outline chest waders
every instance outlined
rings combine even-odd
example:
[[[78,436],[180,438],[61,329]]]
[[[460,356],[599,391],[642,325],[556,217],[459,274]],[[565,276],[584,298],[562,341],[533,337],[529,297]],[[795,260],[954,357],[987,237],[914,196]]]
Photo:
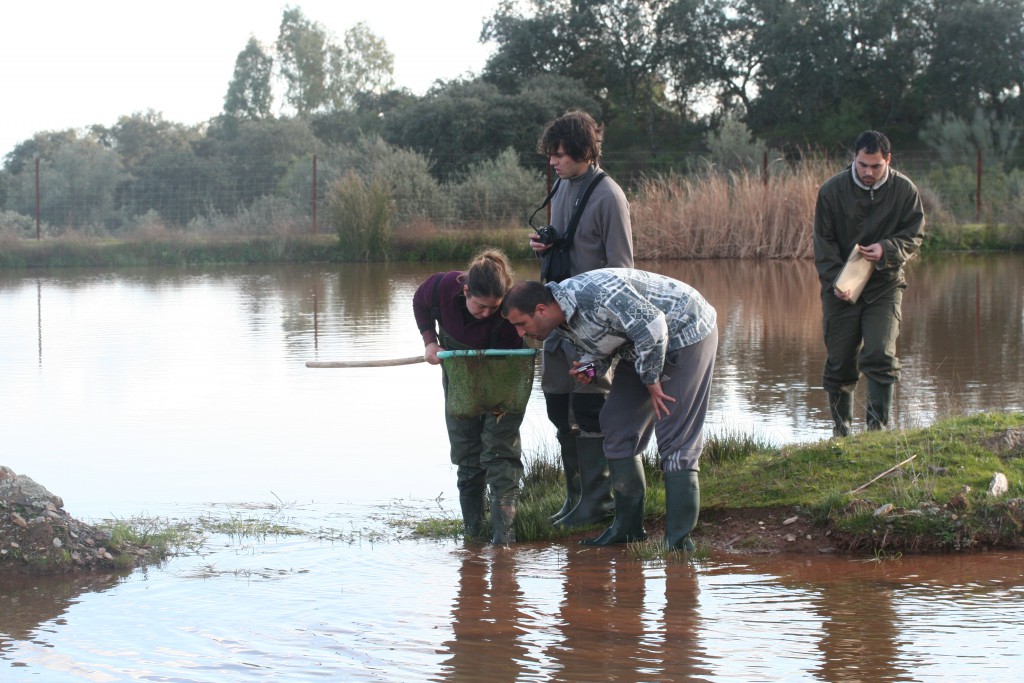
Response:
[[[446,409],[445,419],[451,448],[450,455],[451,461],[457,468],[457,483],[466,539],[481,539],[485,513],[485,497],[488,484],[491,490],[491,517],[493,530],[492,543],[504,545],[515,542],[514,522],[519,494],[519,484],[524,472],[522,461],[519,428],[524,417],[523,413],[509,413],[499,416],[489,413],[467,418],[452,417]],[[436,315],[439,343],[445,349],[453,351],[472,350],[447,334]],[[447,406],[449,387],[449,375],[442,363],[442,382]],[[491,337],[491,347],[497,336],[497,327]]]

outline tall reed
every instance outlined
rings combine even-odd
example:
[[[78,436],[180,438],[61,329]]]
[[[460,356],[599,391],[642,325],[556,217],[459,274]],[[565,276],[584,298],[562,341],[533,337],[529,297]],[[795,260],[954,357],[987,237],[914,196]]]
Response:
[[[705,172],[683,176],[673,173],[643,179],[639,182],[635,200],[631,202],[636,257],[640,259],[777,258],[805,258],[813,255],[812,230],[814,207],[819,185],[838,170],[822,160],[809,159],[777,171],[766,177],[759,172],[748,170],[728,172],[719,171],[708,165]]]

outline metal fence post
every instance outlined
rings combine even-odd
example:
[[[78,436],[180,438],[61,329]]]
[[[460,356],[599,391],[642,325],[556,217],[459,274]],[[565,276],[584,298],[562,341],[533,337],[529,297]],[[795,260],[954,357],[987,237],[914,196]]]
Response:
[[[40,185],[40,161],[39,157],[35,157],[35,208],[36,230],[36,238],[38,242],[41,237],[41,218]]]
[[[312,209],[311,213],[312,217],[312,224],[311,226],[312,234],[318,234],[317,211],[317,158],[315,153],[312,158],[312,187],[311,191],[312,201]]]
[[[977,168],[976,173],[976,222],[980,222],[981,207],[982,201],[981,197],[982,189],[982,154],[980,148],[977,151],[976,164]]]

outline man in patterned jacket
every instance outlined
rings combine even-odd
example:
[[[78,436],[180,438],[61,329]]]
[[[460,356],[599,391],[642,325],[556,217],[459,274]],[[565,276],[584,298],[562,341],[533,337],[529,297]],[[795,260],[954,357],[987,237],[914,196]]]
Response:
[[[633,269],[607,268],[583,273],[558,283],[522,282],[513,287],[504,300],[502,312],[522,336],[543,340],[555,331],[574,346],[580,355],[570,371],[575,380],[586,384],[606,373],[614,358],[618,360],[609,395],[599,415],[616,504],[616,513],[612,526],[596,539],[584,541],[586,545],[605,545],[646,539],[643,526],[646,485],[640,456],[654,431],[665,481],[667,513],[665,543],[669,548],[694,550],[690,536],[699,515],[699,459],[703,445],[703,427],[708,406],[718,339],[715,310],[692,286],[665,276]]]

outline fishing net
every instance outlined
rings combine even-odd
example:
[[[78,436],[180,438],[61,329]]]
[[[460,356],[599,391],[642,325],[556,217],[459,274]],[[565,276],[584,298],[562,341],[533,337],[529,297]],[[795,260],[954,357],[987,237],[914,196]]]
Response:
[[[458,418],[474,417],[486,413],[524,413],[531,393],[534,376],[535,350],[529,349],[500,355],[492,353],[472,352],[448,352],[454,355],[441,358],[448,378],[446,409],[448,415]]]

